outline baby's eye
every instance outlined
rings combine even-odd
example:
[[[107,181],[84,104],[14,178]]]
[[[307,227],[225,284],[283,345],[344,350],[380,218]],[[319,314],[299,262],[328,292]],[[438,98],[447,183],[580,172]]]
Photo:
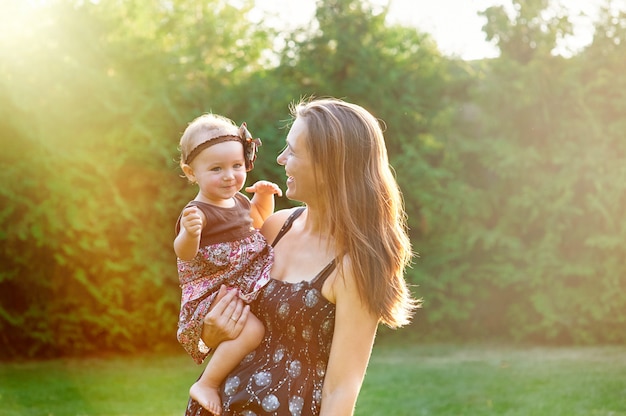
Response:
[[[213,172],[217,172],[221,171],[221,168],[220,167],[214,167],[209,170]]]

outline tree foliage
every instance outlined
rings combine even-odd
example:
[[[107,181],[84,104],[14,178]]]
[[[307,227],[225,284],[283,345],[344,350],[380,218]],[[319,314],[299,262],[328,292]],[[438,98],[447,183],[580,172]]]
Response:
[[[176,161],[178,140],[187,123],[201,113],[216,112],[248,125],[264,141],[251,181],[262,178],[282,183],[285,173],[273,158],[284,144],[290,102],[305,96],[335,96],[363,105],[383,122],[391,162],[403,191],[413,244],[419,255],[407,277],[425,303],[410,329],[428,339],[496,339],[549,342],[622,342],[626,308],[623,242],[626,238],[624,140],[626,26],[624,13],[607,7],[598,20],[593,44],[568,60],[554,54],[557,42],[572,31],[568,17],[543,0],[513,1],[514,15],[497,6],[485,10],[485,35],[501,48],[500,58],[469,63],[441,56],[432,38],[412,28],[387,23],[387,7],[356,0],[318,0],[315,19],[308,25],[280,35],[249,18],[253,2],[182,0],[170,2],[57,0],[40,4],[10,0],[0,19],[4,29],[0,34],[0,138],[2,142],[0,182],[0,333],[1,357],[75,355],[107,350],[132,351],[174,346],[180,295],[172,246],[174,220],[194,190],[181,177]],[[284,198],[278,208],[292,204]]]
[[[180,1],[175,4],[111,1],[92,3],[60,1],[28,10],[33,13],[32,32],[40,42],[29,42],[32,34],[17,27],[3,41],[4,58],[0,64],[2,103],[9,113],[2,126],[3,164],[11,168],[3,172],[1,189],[3,241],[0,306],[3,351],[7,354],[48,355],[88,353],[105,349],[126,350],[174,342],[179,296],[172,242],[174,221],[191,190],[179,177],[175,160],[178,139],[188,120],[220,103],[215,93],[261,65],[257,46],[267,38],[242,21],[240,11],[223,2]],[[190,26],[183,36],[173,37],[168,30]],[[249,60],[233,59],[233,51],[249,55]],[[198,34],[220,38],[221,42],[210,42]],[[242,39],[249,39],[244,48],[239,46]],[[16,9],[33,7],[16,3]]]
[[[430,295],[431,308],[436,312],[428,316],[444,336],[494,338],[563,343],[622,342],[625,306],[623,248],[625,219],[620,212],[624,202],[623,121],[618,115],[625,100],[618,73],[624,69],[623,45],[619,40],[623,34],[623,18],[611,18],[610,29],[599,25],[594,43],[578,56],[568,59],[552,55],[556,41],[568,25],[560,19],[546,23],[542,16],[547,2],[514,2],[519,13],[516,19],[505,18],[502,8],[487,9],[487,32],[499,42],[502,52],[500,58],[475,66],[479,74],[471,90],[470,101],[455,123],[459,136],[449,151],[453,156],[445,170],[453,173],[454,180],[448,184],[450,209],[439,213],[438,219],[445,222],[433,239],[436,251],[426,256],[424,267],[435,274],[438,279],[423,279],[423,290]]]

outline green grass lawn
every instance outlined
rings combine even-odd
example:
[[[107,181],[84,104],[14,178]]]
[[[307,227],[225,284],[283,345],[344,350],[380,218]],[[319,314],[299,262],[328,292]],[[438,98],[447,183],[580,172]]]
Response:
[[[381,344],[376,346],[357,407],[356,416],[482,415],[557,416],[626,416],[626,347],[512,348],[496,346],[476,346],[424,345],[398,346]],[[103,359],[59,360],[40,362],[0,363],[0,416],[30,415],[39,416],[138,415],[182,415],[186,402],[188,388],[202,369],[182,353],[177,355],[140,357],[119,357]]]

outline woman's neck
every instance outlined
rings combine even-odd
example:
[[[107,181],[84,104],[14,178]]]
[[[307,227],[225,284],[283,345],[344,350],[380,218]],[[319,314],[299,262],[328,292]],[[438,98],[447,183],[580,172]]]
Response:
[[[303,230],[309,234],[313,235],[318,234],[325,234],[327,229],[327,219],[322,215],[320,211],[309,205],[307,205],[305,210],[302,216],[303,224]]]
[[[329,233],[328,217],[318,210],[307,205],[306,209],[301,217],[302,221],[302,231],[303,237],[307,238],[315,248],[325,251],[333,251],[334,247],[332,243],[332,239]]]

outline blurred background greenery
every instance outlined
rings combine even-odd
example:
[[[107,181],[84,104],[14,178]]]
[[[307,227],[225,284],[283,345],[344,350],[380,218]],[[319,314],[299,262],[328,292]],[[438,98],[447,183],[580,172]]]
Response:
[[[175,336],[180,294],[172,245],[175,219],[195,190],[182,179],[176,162],[178,138],[190,120],[203,113],[215,112],[247,124],[264,145],[248,182],[263,178],[284,184],[284,170],[274,162],[285,139],[289,104],[303,96],[335,96],[364,106],[384,122],[389,155],[404,195],[414,249],[419,255],[406,276],[425,305],[405,332],[413,340],[445,342],[472,341],[547,344],[605,344],[626,342],[626,134],[626,13],[606,5],[596,23],[593,42],[568,59],[553,53],[557,41],[572,32],[570,15],[546,13],[549,0],[512,0],[514,15],[497,6],[485,9],[485,35],[501,50],[498,58],[469,61],[444,56],[428,33],[385,21],[386,10],[358,0],[318,0],[314,21],[284,33],[249,17],[254,1],[196,0],[146,1],[134,0],[3,0],[0,21],[0,243],[0,358],[78,356],[102,352],[162,351],[178,345]],[[278,209],[291,204],[281,197]]]

